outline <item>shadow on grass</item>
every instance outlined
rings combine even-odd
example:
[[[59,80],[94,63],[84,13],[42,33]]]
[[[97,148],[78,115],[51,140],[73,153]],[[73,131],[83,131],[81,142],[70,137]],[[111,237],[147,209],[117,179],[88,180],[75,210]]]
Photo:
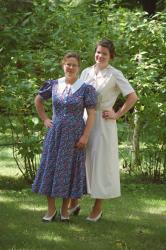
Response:
[[[107,200],[104,204],[104,214],[102,220],[96,223],[87,222],[85,219],[92,205],[92,200],[87,196],[82,199],[81,204],[82,209],[80,216],[72,218],[70,224],[62,224],[58,219],[52,223],[42,223],[41,218],[45,212],[46,206],[45,199],[41,196],[31,193],[31,184],[27,184],[23,178],[6,176],[0,176],[0,187],[1,191],[0,202],[1,209],[0,216],[0,224],[1,238],[0,249],[7,250],[16,250],[21,249],[25,250],[34,249],[47,250],[51,249],[64,250],[80,250],[150,250],[166,250],[166,245],[165,241],[166,227],[164,212],[166,186],[155,184],[144,184],[140,183],[133,178],[132,180],[122,178],[122,197],[111,200]],[[60,202],[58,199],[56,207],[60,207]]]
[[[144,174],[145,175],[141,174],[138,174],[130,175],[126,173],[123,173],[122,171],[121,175],[121,179],[123,182],[124,183],[129,184],[133,183],[142,184],[166,184],[166,179],[165,181],[164,176],[159,177],[161,178],[156,178],[156,179],[152,176],[148,176]]]
[[[21,192],[11,191],[2,191],[1,200],[1,245],[2,249],[28,249],[43,249],[59,249],[57,250],[66,249],[71,250],[75,249],[88,250],[101,250],[105,249],[112,250],[149,250],[165,250],[165,223],[161,214],[157,214],[145,212],[149,205],[149,204],[145,202],[149,195],[145,190],[141,191],[134,196],[128,193],[122,198],[106,202],[104,209],[104,214],[102,219],[97,223],[90,223],[85,220],[91,205],[91,199],[88,197],[83,198],[81,205],[82,208],[80,216],[72,217],[71,222],[68,224],[60,222],[58,218],[53,223],[42,223],[41,218],[44,212],[44,208],[46,205],[42,197],[32,194],[30,189],[26,189]],[[60,202],[58,200],[57,207],[60,207]],[[146,199],[141,199],[143,193]]]
[[[30,187],[31,185],[32,184],[28,184],[23,177],[16,177],[18,178],[11,176],[0,176],[0,189],[3,190],[20,190],[24,188]]]
[[[138,199],[144,198],[148,200],[149,198],[152,199],[157,200],[161,200],[166,201],[166,185],[162,184],[154,184],[148,183],[150,184],[134,183],[129,183],[131,184],[122,181],[121,185],[122,193],[122,198],[124,194],[125,195],[129,196],[130,198],[136,200],[134,199],[140,198]]]

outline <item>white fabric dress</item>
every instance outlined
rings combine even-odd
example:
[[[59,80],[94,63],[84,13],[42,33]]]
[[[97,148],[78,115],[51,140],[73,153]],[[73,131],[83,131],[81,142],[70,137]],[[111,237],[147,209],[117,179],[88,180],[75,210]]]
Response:
[[[118,96],[121,92],[125,96],[135,91],[123,75],[122,72],[109,65],[103,70],[102,70],[96,75],[94,66],[86,68],[82,73],[80,78],[86,82],[92,85],[96,88],[97,92],[97,107],[95,124],[92,130],[87,147],[86,165],[87,179],[87,186],[88,192],[92,198],[104,199],[113,198],[120,196],[120,183],[119,168],[118,145],[118,141],[116,121],[111,119],[107,120],[102,118],[102,111],[111,109],[115,103]]]

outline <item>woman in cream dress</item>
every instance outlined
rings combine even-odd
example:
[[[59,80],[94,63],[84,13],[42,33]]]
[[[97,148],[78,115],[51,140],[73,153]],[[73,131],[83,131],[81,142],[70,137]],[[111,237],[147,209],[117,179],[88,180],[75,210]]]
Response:
[[[92,130],[87,147],[86,156],[87,187],[88,192],[95,201],[94,205],[88,219],[90,221],[96,221],[102,216],[102,200],[105,199],[114,198],[120,196],[120,183],[119,168],[118,145],[118,141],[116,120],[122,116],[133,106],[137,99],[137,95],[127,79],[123,76],[122,72],[109,65],[109,62],[115,57],[115,51],[113,43],[110,40],[104,39],[96,45],[95,58],[96,64],[83,70],[81,77],[85,82],[94,86],[97,91],[97,98],[96,117],[95,124]],[[116,112],[112,109],[120,92],[126,97],[126,100],[122,107]],[[69,212],[74,213],[80,208],[77,200],[72,200]]]

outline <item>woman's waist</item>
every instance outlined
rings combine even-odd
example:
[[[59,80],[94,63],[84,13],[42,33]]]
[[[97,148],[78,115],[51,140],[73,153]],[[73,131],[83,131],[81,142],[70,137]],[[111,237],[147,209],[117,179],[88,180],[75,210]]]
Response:
[[[79,115],[74,115],[63,113],[61,114],[54,114],[52,118],[53,123],[55,122],[59,122],[64,121],[64,120],[69,122],[70,123],[82,123],[84,122],[83,115],[77,116]]]
[[[96,111],[101,112],[105,110],[109,110],[107,111],[112,110],[113,106],[114,105],[100,105],[102,104],[96,106]]]

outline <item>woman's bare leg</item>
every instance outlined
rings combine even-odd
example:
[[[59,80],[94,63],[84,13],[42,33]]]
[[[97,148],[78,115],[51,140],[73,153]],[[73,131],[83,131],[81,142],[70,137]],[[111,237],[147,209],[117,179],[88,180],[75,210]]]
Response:
[[[54,213],[56,209],[55,202],[55,198],[48,196],[47,195],[48,208],[47,215],[50,216]]]
[[[102,204],[103,200],[101,199],[96,199],[93,208],[92,206],[92,210],[89,217],[92,218],[96,218],[102,210]]]
[[[69,216],[68,212],[68,208],[70,200],[69,198],[64,198],[63,201],[61,211],[62,216],[64,217],[68,217]]]
[[[70,210],[72,208],[75,208],[79,203],[79,199],[70,199],[69,206]]]

